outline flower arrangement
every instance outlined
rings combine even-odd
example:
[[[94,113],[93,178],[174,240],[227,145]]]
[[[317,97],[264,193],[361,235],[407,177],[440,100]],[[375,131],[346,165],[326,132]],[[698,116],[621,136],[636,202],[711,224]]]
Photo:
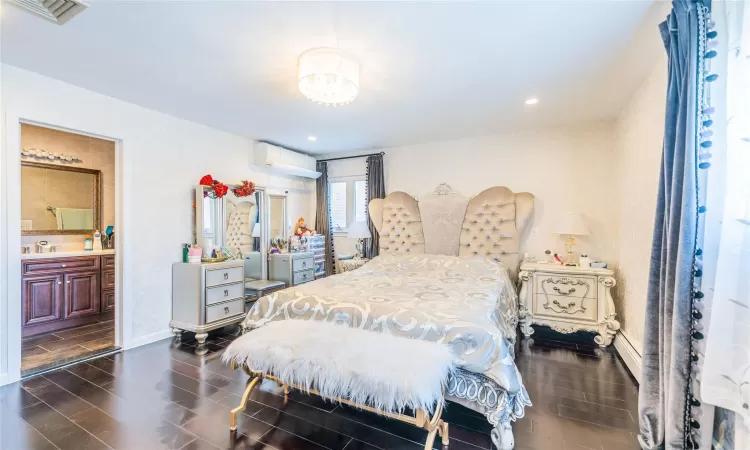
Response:
[[[204,190],[204,197],[217,198],[221,198],[226,195],[229,189],[226,185],[215,179],[209,174],[202,177],[199,184],[203,186],[211,187],[211,190]]]
[[[235,196],[240,197],[246,197],[255,194],[255,186],[253,182],[245,180],[242,180],[240,186],[232,190]]]

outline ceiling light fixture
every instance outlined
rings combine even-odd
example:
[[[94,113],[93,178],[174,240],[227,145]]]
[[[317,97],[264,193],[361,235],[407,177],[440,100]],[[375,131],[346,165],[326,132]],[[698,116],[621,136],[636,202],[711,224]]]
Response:
[[[308,141],[317,141],[317,137],[315,136],[308,136]]]
[[[339,49],[329,48],[315,48],[301,54],[298,61],[298,86],[301,93],[310,100],[329,106],[336,106],[349,103],[355,99],[359,90],[359,63],[355,59]]]
[[[532,98],[528,98],[525,102],[526,105],[534,105],[538,103],[539,101],[539,99],[535,97],[530,97]]]

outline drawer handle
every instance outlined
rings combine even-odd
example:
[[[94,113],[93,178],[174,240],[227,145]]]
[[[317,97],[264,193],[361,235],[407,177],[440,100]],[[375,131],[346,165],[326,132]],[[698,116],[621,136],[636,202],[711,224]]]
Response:
[[[306,262],[303,262],[302,265],[304,267],[306,267]]]
[[[64,268],[68,266],[66,264],[62,264],[61,267]]]
[[[572,311],[568,309],[576,306],[576,302],[570,302],[566,305],[562,305],[558,300],[553,300],[552,303],[560,308],[562,312],[569,314],[574,314],[580,312],[586,313],[586,308],[582,305],[577,309]],[[552,309],[548,304],[544,304],[544,309]]]
[[[229,275],[226,271],[224,274],[224,280],[228,280]]]
[[[224,295],[225,297],[229,295],[229,291],[225,289],[224,291]]]
[[[307,278],[307,274],[303,274],[303,278]]]
[[[554,288],[553,286],[553,290],[557,292],[558,294],[567,296],[577,291],[576,290],[575,288],[570,288],[567,292],[563,292],[559,287],[555,286]]]
[[[229,312],[229,307],[224,307],[224,311],[227,315]]]
[[[59,285],[63,283],[60,281],[57,282],[58,286]]]

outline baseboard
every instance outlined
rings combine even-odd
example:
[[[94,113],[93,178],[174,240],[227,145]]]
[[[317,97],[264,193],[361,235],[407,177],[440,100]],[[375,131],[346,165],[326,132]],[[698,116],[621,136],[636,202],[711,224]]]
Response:
[[[130,349],[141,346],[149,344],[157,341],[169,338],[173,336],[171,329],[167,329],[153,333],[133,339],[125,349]]]
[[[614,347],[623,360],[630,371],[639,383],[641,383],[642,367],[642,357],[638,351],[633,346],[624,334],[618,333],[614,339]]]

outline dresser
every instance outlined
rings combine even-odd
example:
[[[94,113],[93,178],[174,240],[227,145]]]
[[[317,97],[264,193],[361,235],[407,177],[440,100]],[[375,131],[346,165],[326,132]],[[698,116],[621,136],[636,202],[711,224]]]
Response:
[[[297,253],[282,253],[269,255],[269,262],[268,275],[270,280],[281,281],[285,283],[286,287],[291,287],[315,280],[315,273],[314,252],[299,252]]]
[[[177,336],[183,331],[195,332],[198,344],[204,344],[209,331],[242,321],[244,317],[244,260],[199,264],[195,263],[174,263],[172,270],[172,320],[169,325]]]
[[[611,270],[594,268],[570,267],[550,264],[524,263],[520,267],[519,279],[521,286],[519,297],[519,318],[522,333],[527,337],[531,336],[534,332],[532,324],[549,326],[555,331],[567,334],[582,330],[597,333],[594,339],[597,344],[603,347],[610,345],[620,326],[616,318],[615,306],[611,294],[611,289],[616,283]]]
[[[22,262],[22,336],[29,336],[88,324],[113,318],[115,303],[115,256],[112,250],[108,254],[100,255],[65,257],[45,257],[38,254],[28,255]]]

